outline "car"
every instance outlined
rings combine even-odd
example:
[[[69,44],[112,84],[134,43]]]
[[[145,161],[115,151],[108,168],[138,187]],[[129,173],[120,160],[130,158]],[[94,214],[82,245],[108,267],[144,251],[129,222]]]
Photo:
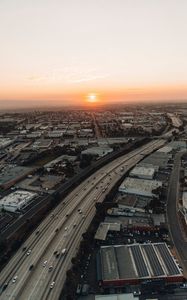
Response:
[[[8,282],[6,282],[3,287],[2,290],[3,291],[7,288],[8,284]]]
[[[25,251],[27,248],[25,245],[22,249],[22,251]]]
[[[12,281],[12,283],[15,283],[18,277],[17,275],[15,276],[14,277]]]
[[[51,272],[53,268],[52,264],[50,267],[49,265],[49,272]]]
[[[55,232],[58,232],[60,230],[57,228],[56,227]]]
[[[73,227],[76,227],[76,223],[75,224],[74,222]]]
[[[44,260],[43,267],[45,267],[47,263],[47,259],[45,262]]]
[[[29,270],[32,270],[34,266],[33,263],[31,266],[30,264]]]
[[[29,249],[27,253],[27,256],[29,256],[31,252],[31,249]]]
[[[51,290],[54,286],[55,284],[55,281],[54,281],[50,284],[50,288]]]
[[[62,249],[61,255],[62,254],[63,256],[66,252],[66,248]]]
[[[55,250],[53,254],[56,255],[58,253],[57,249],[56,252]]]
[[[69,230],[68,229],[68,227],[65,227],[65,231]]]
[[[57,251],[56,256],[56,258],[58,258],[60,254],[59,251]]]
[[[66,214],[66,217],[70,216],[68,215],[70,214]]]

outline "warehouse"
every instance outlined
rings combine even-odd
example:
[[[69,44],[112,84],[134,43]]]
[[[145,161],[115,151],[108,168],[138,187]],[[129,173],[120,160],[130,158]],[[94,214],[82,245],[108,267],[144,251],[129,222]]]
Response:
[[[141,166],[137,166],[130,172],[130,176],[133,177],[135,177],[143,179],[153,179],[155,173],[155,169],[150,167],[148,168]]]
[[[114,287],[115,286],[123,286],[127,284],[138,284],[146,280],[153,280],[162,279],[166,282],[181,282],[183,279],[183,275],[180,270],[169,250],[165,243],[155,243],[151,244],[134,244],[128,245],[106,246],[102,246],[99,253],[98,258],[97,264],[98,272],[98,278],[103,286],[107,287],[108,286]]]
[[[0,210],[4,209],[6,211],[14,212],[19,210],[22,209],[27,206],[29,202],[35,198],[37,194],[36,193],[20,190],[18,190],[6,196],[0,200]]]
[[[187,225],[187,192],[183,192],[182,197],[182,204],[181,211],[184,217],[184,219]]]
[[[101,147],[94,146],[96,147],[92,147],[85,150],[80,153],[83,155],[90,155],[102,157],[112,152],[113,150],[113,149],[107,146],[101,146],[103,147],[99,146]]]
[[[158,197],[158,195],[156,195],[154,191],[157,189],[162,187],[162,183],[161,181],[153,180],[149,180],[133,178],[127,177],[122,183],[118,189],[120,193],[130,194],[147,197],[152,198],[153,196]]]

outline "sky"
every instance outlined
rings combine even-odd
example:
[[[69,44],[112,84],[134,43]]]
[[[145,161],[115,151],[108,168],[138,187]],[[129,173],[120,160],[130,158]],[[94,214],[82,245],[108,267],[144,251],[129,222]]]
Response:
[[[103,103],[108,103],[118,101],[128,102],[143,101],[187,100],[187,24],[186,20],[187,6],[187,0],[36,0],[0,0],[0,108],[8,106],[53,105],[81,104],[85,101],[93,102],[97,100]]]

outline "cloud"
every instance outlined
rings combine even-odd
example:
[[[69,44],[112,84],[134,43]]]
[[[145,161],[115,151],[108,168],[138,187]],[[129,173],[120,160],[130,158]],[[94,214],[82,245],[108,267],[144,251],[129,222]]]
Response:
[[[87,77],[85,77],[73,80],[69,81],[72,83],[79,83],[91,81],[99,79],[103,79],[109,77],[109,76],[107,73],[106,75],[102,75]]]

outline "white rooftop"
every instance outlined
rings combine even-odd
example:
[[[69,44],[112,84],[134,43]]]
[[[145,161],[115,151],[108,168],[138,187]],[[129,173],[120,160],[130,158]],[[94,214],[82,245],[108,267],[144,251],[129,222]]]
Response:
[[[133,294],[134,293],[126,293],[124,294],[115,294],[111,295],[113,294],[109,295],[97,295],[95,296],[95,300],[134,300],[134,299],[138,300],[140,298],[136,296],[135,298]]]
[[[155,170],[153,167],[146,167],[140,166],[136,166],[130,173],[131,176],[148,176],[152,177],[154,176]]]
[[[127,177],[122,183],[119,188],[119,191],[131,194],[136,194],[148,196],[152,196],[153,194],[152,192],[159,187],[163,186],[161,181],[154,180],[150,180],[134,178]]]
[[[18,190],[4,197],[0,200],[0,205],[17,205],[23,202],[27,202],[34,198],[36,195],[36,193],[26,191],[22,190]]]
[[[186,210],[187,208],[187,192],[183,192],[182,196],[182,200],[183,206]]]

